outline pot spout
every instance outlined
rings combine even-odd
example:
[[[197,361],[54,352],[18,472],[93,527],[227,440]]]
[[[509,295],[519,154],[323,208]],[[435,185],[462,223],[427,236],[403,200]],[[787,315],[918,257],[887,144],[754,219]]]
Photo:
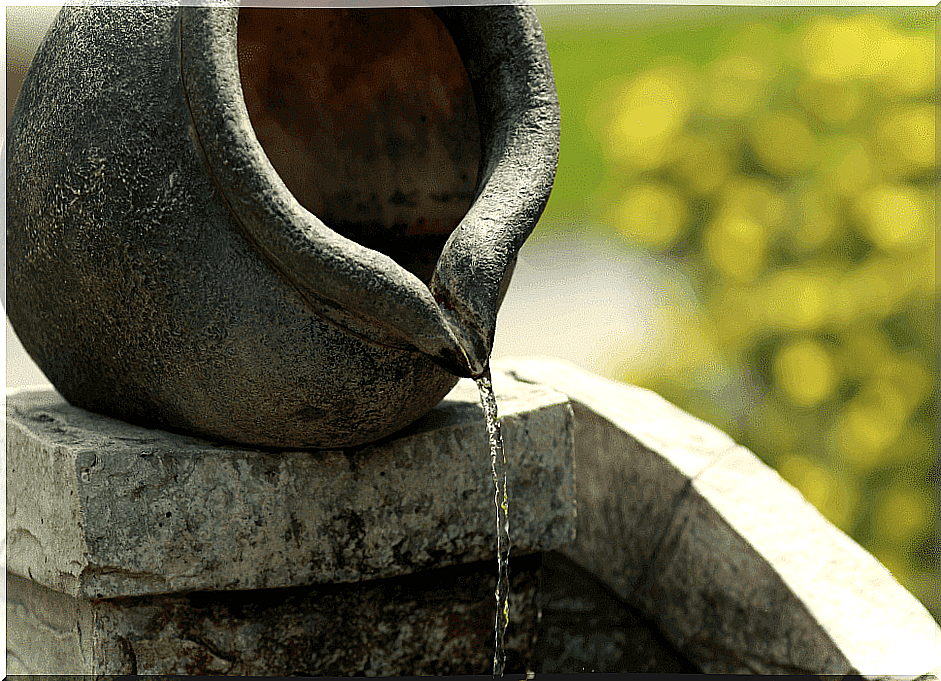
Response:
[[[451,234],[436,265],[429,288],[463,350],[470,376],[478,377],[487,369],[495,332],[498,311],[509,284],[520,248],[536,225],[546,205],[554,180],[559,155],[560,109],[547,48],[535,13],[529,8],[505,6],[486,9],[459,7],[435,10],[453,35],[473,88],[481,133],[482,157],[475,199],[467,214]]]

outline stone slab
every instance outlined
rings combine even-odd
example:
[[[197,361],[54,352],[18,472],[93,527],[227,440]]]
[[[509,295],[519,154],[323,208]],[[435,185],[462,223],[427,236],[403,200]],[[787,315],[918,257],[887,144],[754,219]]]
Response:
[[[496,566],[490,561],[435,570],[384,580],[251,591],[150,595],[97,601],[70,597],[14,575],[8,575],[7,673],[12,674],[243,676],[250,677],[331,676],[489,675],[492,670]],[[539,554],[511,559],[510,623],[506,639],[508,672],[522,672],[529,668],[538,619],[537,601]]]
[[[570,396],[576,418],[576,447],[578,520],[576,541],[562,551],[597,575],[621,597],[653,620],[678,651],[703,671],[715,673],[861,674],[872,678],[937,676],[941,670],[941,630],[926,609],[871,555],[824,518],[800,493],[750,452],[734,444],[725,434],[671,405],[649,391],[603,379],[563,361],[539,358],[505,358],[494,364],[520,380],[551,386]]]
[[[343,451],[270,451],[241,448],[128,424],[72,407],[53,391],[19,390],[7,394],[7,569],[67,595],[100,598],[197,590],[253,589],[384,578],[446,565],[494,558],[493,499],[487,436],[475,384],[465,379],[434,410],[405,431],[379,444]],[[507,451],[511,539],[516,555],[554,549],[571,542],[575,519],[573,416],[566,397],[548,387],[528,385],[495,371],[494,382]]]
[[[823,517],[800,493],[746,449],[738,447],[697,476],[682,503],[643,582],[632,597],[648,615],[655,612],[677,647],[692,659],[703,660],[703,670],[710,673],[736,673],[746,669],[753,674],[861,674],[871,678],[916,677],[941,670],[941,631],[931,615],[874,557]]]

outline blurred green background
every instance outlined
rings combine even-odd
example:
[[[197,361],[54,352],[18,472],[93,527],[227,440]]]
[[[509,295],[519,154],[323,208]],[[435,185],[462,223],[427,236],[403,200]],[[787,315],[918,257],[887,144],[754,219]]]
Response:
[[[729,433],[781,473],[829,518],[883,562],[940,619],[935,530],[935,155],[935,56],[933,8],[856,9],[763,7],[542,5],[536,7],[547,37],[563,111],[563,132],[559,173],[545,216],[527,245],[502,311],[495,355],[551,352],[617,378],[645,386]],[[7,8],[8,114],[23,74],[55,8]],[[7,324],[7,386],[37,382],[43,376],[30,362]],[[595,250],[576,250],[589,239]]]
[[[585,21],[585,7],[537,7],[547,38],[564,114],[559,177],[540,229],[544,232],[593,229],[657,256],[668,273],[656,318],[661,342],[655,356],[642,363],[624,361],[611,377],[645,386],[734,436],[797,487],[824,515],[869,550],[939,617],[935,524],[935,450],[935,42],[933,8],[596,8],[593,20]],[[644,22],[643,11],[657,14]]]

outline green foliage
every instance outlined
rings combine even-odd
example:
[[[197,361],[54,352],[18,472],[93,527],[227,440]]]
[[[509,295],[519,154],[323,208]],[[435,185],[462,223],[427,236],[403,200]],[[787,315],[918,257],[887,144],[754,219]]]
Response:
[[[879,558],[901,581],[917,591],[919,577],[936,570],[933,534],[934,465],[935,135],[934,43],[930,9],[758,11],[737,7],[702,23],[648,31],[641,23],[619,31],[613,26],[554,27],[550,17],[544,21],[563,108],[562,156],[556,188],[544,222],[560,230],[574,223],[601,225],[636,246],[658,254],[692,283],[694,298],[675,282],[663,302],[662,354],[650,366],[629,368],[620,378],[644,385],[731,433],[767,461],[834,522]]]

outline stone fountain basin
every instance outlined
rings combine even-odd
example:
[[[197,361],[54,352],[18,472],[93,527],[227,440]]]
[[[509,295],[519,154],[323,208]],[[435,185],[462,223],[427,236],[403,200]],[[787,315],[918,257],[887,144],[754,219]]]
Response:
[[[10,391],[7,410],[8,672],[13,673],[285,675],[487,674],[492,654],[494,555],[492,495],[485,429],[474,383],[463,381],[432,413],[391,439],[354,450],[316,452],[251,450],[133,426],[73,408],[51,390]],[[941,670],[941,631],[928,613],[875,559],[822,517],[793,487],[730,438],[645,390],[609,381],[557,360],[528,358],[497,361],[493,370],[509,465],[513,557],[508,670],[857,674],[873,677],[928,675]]]

